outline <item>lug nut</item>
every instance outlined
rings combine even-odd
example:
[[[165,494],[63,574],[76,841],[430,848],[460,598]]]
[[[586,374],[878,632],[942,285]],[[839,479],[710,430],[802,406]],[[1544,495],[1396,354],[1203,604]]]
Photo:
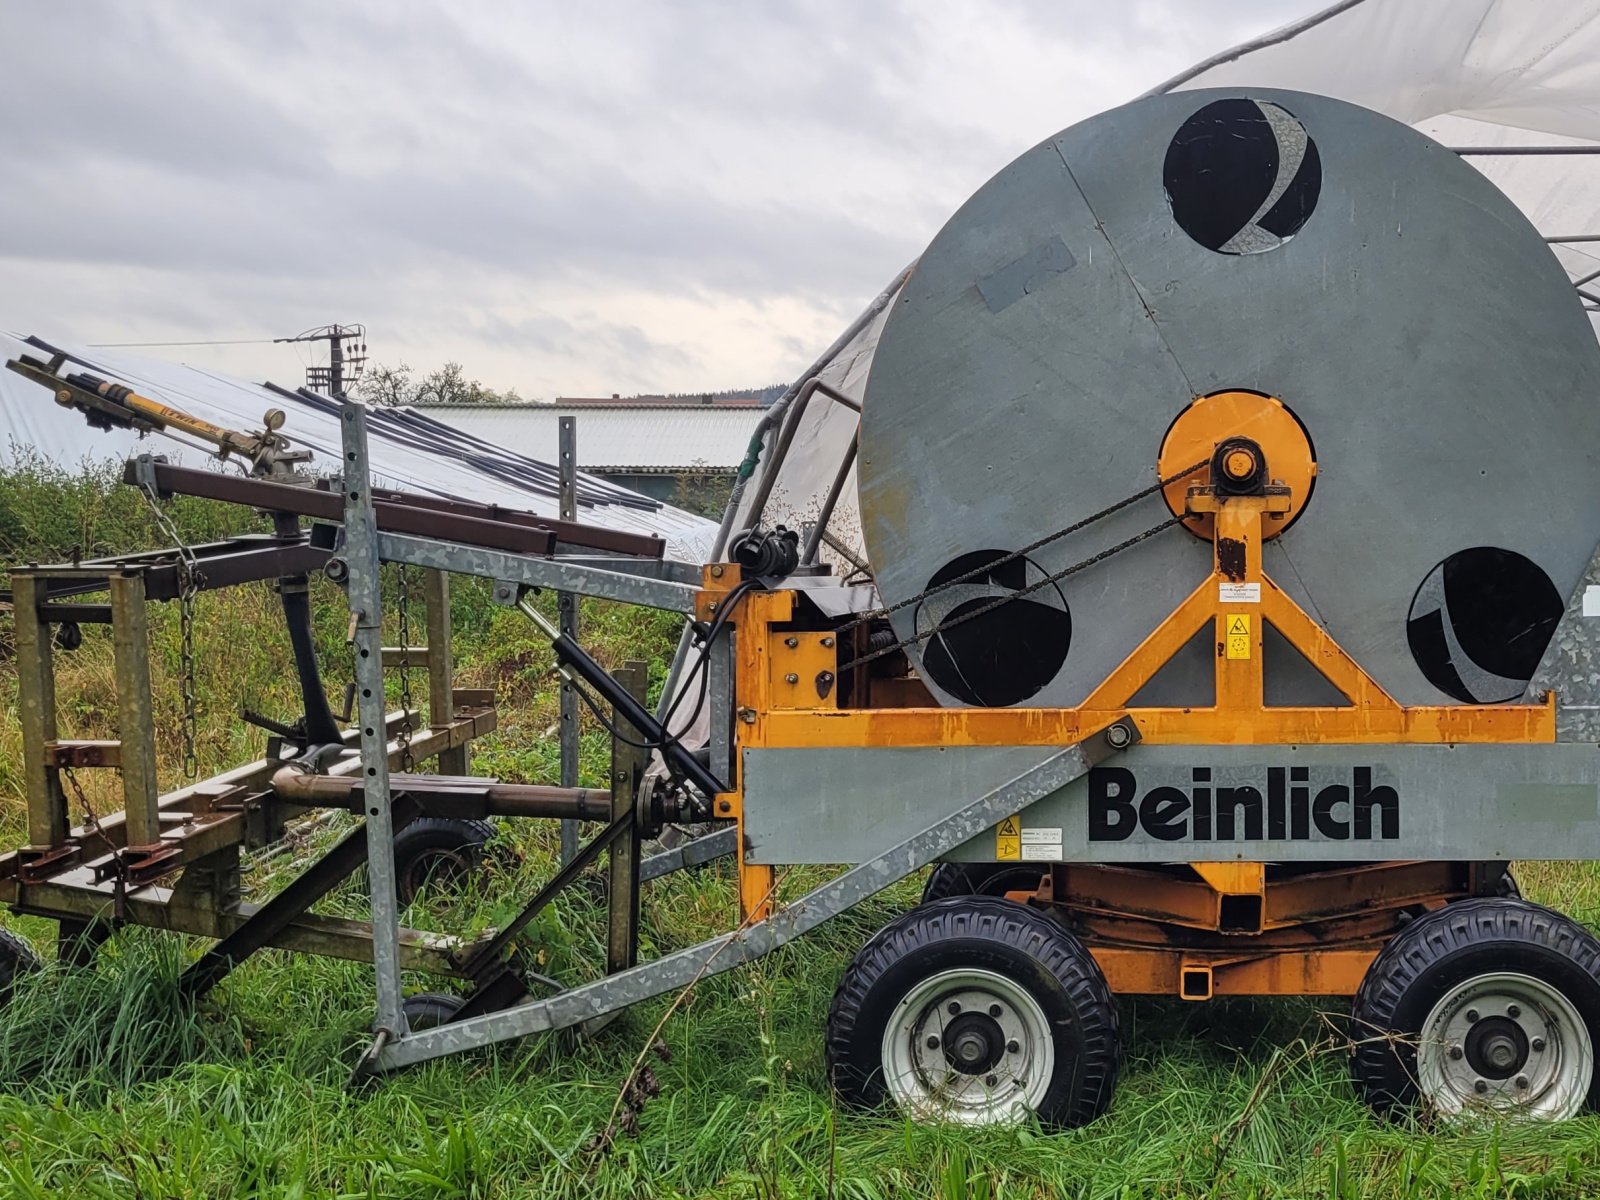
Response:
[[[940,1044],[940,1039],[936,1036],[929,1036],[926,1040],[927,1048],[931,1050],[938,1049]]]
[[[1017,1040],[1013,1039],[1007,1042],[1006,1047],[1007,1052],[1014,1054],[1020,1052],[1020,1045]]]
[[[1449,1049],[1449,1057],[1453,1060],[1459,1061],[1463,1056],[1463,1049],[1459,1046],[1451,1046]]]
[[[998,1080],[997,1076],[993,1075],[990,1075],[985,1077],[985,1086],[992,1089],[997,1086]]]
[[[950,1015],[958,1015],[961,1011],[961,1004],[957,1001],[951,1001],[947,1006],[947,1010]]]
[[[1529,1081],[1525,1075],[1518,1075],[1515,1080],[1515,1086],[1519,1089],[1526,1089],[1529,1085]]]
[[[1475,1023],[1479,1021],[1480,1017],[1478,1010],[1474,1009],[1468,1009],[1465,1015],[1468,1022]]]
[[[1510,1004],[1507,1009],[1507,1015],[1512,1018],[1516,1018],[1520,1016],[1521,1011],[1519,1006],[1515,1004]]]
[[[992,1004],[988,1010],[988,1015],[992,1018],[997,1019],[1002,1016],[1003,1010],[999,1004]]]
[[[1545,1048],[1545,1040],[1537,1037],[1531,1040],[1531,1049],[1535,1052],[1542,1052]]]
[[[1488,1089],[1488,1085],[1486,1081],[1482,1079],[1477,1079],[1474,1084],[1474,1091],[1480,1094],[1486,1093]]]

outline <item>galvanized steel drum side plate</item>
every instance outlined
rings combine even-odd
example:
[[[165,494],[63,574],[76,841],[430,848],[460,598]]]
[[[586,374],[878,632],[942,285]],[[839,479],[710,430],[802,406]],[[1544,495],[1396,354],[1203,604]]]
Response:
[[[1027,151],[969,199],[929,246],[888,321],[867,386],[859,466],[864,534],[884,600],[894,602],[1057,530],[1151,483],[1163,433],[1194,397],[1232,388],[1278,396],[1306,425],[1322,472],[1302,519],[1266,547],[1265,568],[1401,703],[1502,702],[1520,697],[1600,529],[1600,350],[1562,269],[1512,202],[1457,156],[1390,118],[1323,97],[1258,88],[1153,97],[1092,118]],[[920,671],[944,703],[1070,705],[1080,702],[1208,572],[1210,544],[1177,528],[913,649]],[[1034,582],[1166,518],[1154,496],[1093,527],[894,616],[901,638]],[[1175,662],[1141,702],[1205,703],[1210,659],[1199,653]],[[1274,702],[1326,703],[1326,688],[1287,654],[1266,663]]]

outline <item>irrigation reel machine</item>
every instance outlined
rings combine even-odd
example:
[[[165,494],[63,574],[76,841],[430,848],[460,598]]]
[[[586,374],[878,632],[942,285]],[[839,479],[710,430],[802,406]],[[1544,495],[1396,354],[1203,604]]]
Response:
[[[581,527],[503,512],[446,511],[371,486],[365,409],[345,404],[339,485],[319,491],[270,451],[247,480],[136,462],[129,477],[158,491],[206,494],[283,514],[247,570],[200,567],[210,581],[327,575],[347,590],[358,674],[352,726],[334,720],[298,640],[307,711],[259,765],[157,798],[148,745],[148,674],[139,675],[142,604],[181,593],[185,567],[171,555],[14,571],[31,842],[0,864],[0,898],[80,932],[94,919],[160,925],[220,939],[190,972],[198,991],[264,944],[373,960],[378,1031],[360,1069],[375,1072],[594,1019],[761,956],[921,868],[934,865],[923,900],[869,940],[839,982],[826,1033],[832,1081],[849,1098],[949,1120],[1084,1123],[1110,1103],[1122,1049],[1114,996],[1353,996],[1353,1081],[1379,1110],[1478,1106],[1561,1119],[1599,1096],[1600,941],[1567,917],[1516,898],[1509,860],[1587,858],[1600,843],[1600,462],[1600,348],[1565,275],[1515,206],[1453,153],[1387,118],[1312,94],[1232,89],[1148,98],[1076,125],[1017,158],[958,211],[893,295],[863,396],[805,380],[780,411],[747,524],[723,560],[691,567]],[[493,722],[492,697],[451,690],[445,575],[479,576],[548,631],[563,668],[611,705],[619,731],[609,793],[473,779],[464,745]],[[395,831],[419,821],[490,816],[596,821],[598,830],[505,929],[469,942],[398,928]],[[531,588],[594,596],[682,613],[694,633],[674,690],[704,688],[709,744],[693,748],[526,601]],[[384,697],[379,568],[390,562],[428,573],[431,728],[407,752],[441,757],[439,776],[405,771]],[[568,985],[523,974],[509,951],[532,916],[607,853],[611,927],[605,975]],[[641,880],[731,851],[741,902],[726,934],[647,962],[637,958]],[[119,746],[57,738],[50,681],[52,628],[110,619],[119,655]],[[797,424],[811,402],[860,411],[859,433],[803,545],[761,511]],[[318,805],[359,811],[362,826],[274,899],[253,907],[237,897],[238,851]],[[833,509],[854,474],[872,586],[836,577],[819,560]],[[71,829],[62,779],[94,763],[121,767],[127,814]],[[23,365],[67,401],[120,421],[150,402],[66,373],[60,362]],[[371,924],[319,918],[310,905],[365,863]],[[455,976],[464,999],[423,1011],[401,994],[402,967]],[[775,870],[791,863],[846,867],[799,900],[774,903]],[[640,859],[641,840],[666,822],[710,823],[714,832],[663,858]]]

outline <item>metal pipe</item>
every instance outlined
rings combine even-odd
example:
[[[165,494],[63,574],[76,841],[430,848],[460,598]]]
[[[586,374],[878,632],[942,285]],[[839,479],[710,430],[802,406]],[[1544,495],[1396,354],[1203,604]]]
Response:
[[[1207,58],[1147,92],[1140,99],[1167,93],[1211,69],[1234,61],[1249,53],[1285,42],[1361,4],[1365,0],[1341,0],[1327,8],[1272,32]]]
[[[1579,155],[1600,153],[1600,145],[1586,146],[1564,145],[1546,145],[1544,146],[1506,146],[1458,147],[1450,148],[1452,152],[1462,156],[1507,156],[1530,155]]]
[[[883,310],[904,285],[917,265],[915,260],[899,272],[859,315],[762,416],[752,434],[747,454],[731,489],[730,496],[713,542],[710,560],[715,562],[723,560],[749,479],[759,463],[764,440],[773,427],[783,420],[788,408],[803,387],[824,370]],[[664,720],[667,709],[673,701],[692,643],[692,622],[686,622],[673,657],[656,709],[657,720]],[[763,475],[764,479],[774,474],[781,460],[769,459]],[[859,412],[861,408],[851,400],[846,402]]]
[[[1600,242],[1600,234],[1580,234],[1573,235],[1545,236],[1544,241],[1549,244],[1564,244]]]
[[[852,438],[807,541],[801,560],[802,565],[809,565],[815,562],[824,535],[846,481],[854,465],[859,445],[859,427]]]
[[[808,405],[813,396],[819,393],[859,413],[862,407],[858,402],[814,377],[801,389],[781,430],[767,469],[763,473],[756,499],[752,501],[745,524],[750,528],[758,527],[763,516],[765,507],[775,486],[778,469],[786,457]]]
[[[492,815],[602,822],[610,819],[611,796],[609,790],[501,783],[460,777],[396,774],[391,776],[391,790],[405,793],[421,803],[426,812],[432,801],[446,806],[453,802],[482,801],[486,814]],[[364,802],[362,779],[309,774],[287,765],[272,775],[271,785],[278,798],[291,803],[359,812]]]

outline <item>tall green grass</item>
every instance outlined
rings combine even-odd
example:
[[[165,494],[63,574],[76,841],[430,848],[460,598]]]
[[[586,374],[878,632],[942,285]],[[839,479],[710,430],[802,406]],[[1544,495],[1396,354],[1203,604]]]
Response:
[[[671,1061],[648,1056],[660,1092],[612,1139],[603,1137],[632,1066],[670,1000],[643,1005],[592,1039],[553,1034],[437,1062],[350,1091],[348,1071],[370,1037],[371,968],[271,951],[254,956],[198,1007],[183,1004],[173,983],[200,943],[147,930],[123,930],[85,971],[55,966],[23,982],[0,1011],[0,1197],[358,1197],[362,1198],[665,1197],[1038,1198],[1053,1197],[1576,1197],[1600,1194],[1600,1121],[1590,1116],[1556,1126],[1435,1128],[1375,1121],[1348,1088],[1335,1004],[1247,1001],[1123,1003],[1128,1061],[1110,1114],[1086,1129],[1051,1135],[1031,1126],[981,1131],[911,1125],[892,1114],[839,1110],[826,1086],[821,1034],[833,985],[870,932],[916,899],[913,879],[751,967],[701,982],[662,1029]],[[517,615],[491,605],[483,589],[458,582],[453,603],[464,686],[494,686],[501,699],[501,728],[477,747],[477,769],[508,780],[553,779],[556,694],[548,649]],[[291,716],[294,690],[274,599],[263,586],[199,598],[202,772],[259,754],[261,735],[239,728],[237,703]],[[36,465],[0,478],[0,530],[13,561],[155,545],[160,534],[110,469],[69,477]],[[458,894],[420,899],[408,922],[466,931],[495,923],[549,875],[555,831],[537,822],[505,822],[484,876]],[[736,905],[731,871],[722,864],[649,884],[642,929],[646,955],[665,953],[727,926]],[[569,981],[592,977],[603,948],[604,914],[590,891],[572,889],[529,932],[536,968]],[[90,629],[80,650],[60,656],[63,722],[77,736],[112,736],[107,644]],[[586,641],[608,664],[644,654],[658,683],[675,631],[669,618],[599,604],[585,606]],[[1523,864],[1518,872],[1528,893],[1590,922],[1600,921],[1600,874],[1586,865]],[[13,674],[0,661],[0,838],[22,840]],[[176,666],[176,613],[152,608],[165,786],[178,781],[171,678]],[[349,675],[342,597],[319,583],[315,619],[332,691]],[[246,871],[252,896],[269,895],[341,831],[338,822]],[[193,503],[176,511],[188,537],[219,536],[254,526],[235,509]],[[590,783],[603,780],[606,735],[586,729],[583,768]],[[53,924],[4,914],[0,918],[48,953]],[[322,906],[330,913],[362,916],[364,897],[347,886]],[[815,872],[795,871],[782,886],[795,896],[815,882]],[[115,805],[108,780],[92,792],[103,811]]]

